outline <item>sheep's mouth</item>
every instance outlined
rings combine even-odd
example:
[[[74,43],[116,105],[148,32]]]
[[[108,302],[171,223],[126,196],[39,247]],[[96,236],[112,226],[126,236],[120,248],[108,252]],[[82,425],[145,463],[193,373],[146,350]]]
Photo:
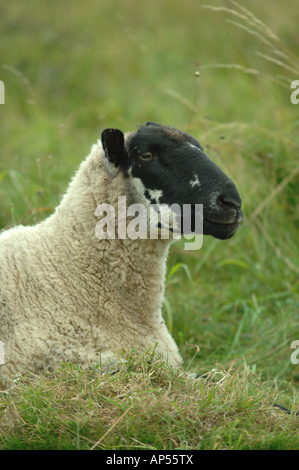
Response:
[[[232,237],[238,230],[240,225],[244,218],[243,212],[240,210],[235,213],[235,215],[225,219],[219,220],[213,219],[209,217],[203,217],[202,222],[202,229],[198,233],[195,229],[194,217],[192,218],[191,222],[190,233],[188,230],[188,234],[201,233],[204,235],[210,235],[216,238],[223,239],[228,239]],[[167,227],[168,230],[173,233],[183,233],[182,228],[184,225],[182,221],[181,229],[177,229],[173,227]],[[159,228],[166,228],[162,225],[158,224]],[[193,216],[195,212],[191,212]]]
[[[234,218],[233,220],[229,219],[228,221],[218,221],[210,219],[211,218],[204,217],[203,222],[203,235],[210,235],[216,238],[223,239],[228,239],[232,237],[238,230],[240,225],[244,218],[243,212],[240,210]]]

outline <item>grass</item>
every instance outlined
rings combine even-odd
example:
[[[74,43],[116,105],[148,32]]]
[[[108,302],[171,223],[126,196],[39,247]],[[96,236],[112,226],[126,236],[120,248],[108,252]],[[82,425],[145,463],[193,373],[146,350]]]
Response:
[[[16,383],[7,393],[2,403],[2,413],[6,423],[1,426],[2,431],[0,443],[2,449],[68,449],[133,450],[262,449],[295,449],[297,444],[297,418],[288,416],[270,406],[268,393],[262,390],[260,382],[245,366],[242,370],[225,370],[220,366],[213,369],[206,378],[195,381],[184,373],[172,370],[160,361],[148,361],[150,354],[139,357],[131,356],[117,374],[103,374],[99,367],[87,370],[71,364],[65,364],[53,375],[38,377],[28,377],[27,382]]]
[[[56,374],[17,380],[8,390],[0,392],[0,449],[75,449],[79,448],[118,449],[293,449],[299,446],[298,419],[270,406],[274,401],[298,411],[299,366],[290,362],[292,340],[299,340],[298,153],[299,148],[298,107],[290,102],[290,82],[299,78],[296,0],[292,0],[282,9],[278,0],[271,2],[271,9],[255,0],[248,4],[222,0],[210,2],[208,6],[192,1],[134,2],[130,0],[124,4],[118,0],[90,0],[87,8],[75,0],[70,10],[67,3],[55,1],[48,5],[29,0],[1,6],[1,44],[0,78],[5,84],[5,105],[0,105],[0,229],[18,223],[36,223],[50,214],[58,203],[70,178],[104,126],[131,130],[148,119],[174,125],[197,136],[208,154],[236,182],[241,194],[246,219],[237,235],[225,243],[206,236],[201,251],[184,252],[182,243],[175,244],[170,251],[164,312],[167,323],[183,354],[186,370],[206,372],[213,378],[192,382],[183,374],[170,370],[162,363],[132,356],[120,372],[113,375],[90,369],[84,371],[74,364],[64,364]]]

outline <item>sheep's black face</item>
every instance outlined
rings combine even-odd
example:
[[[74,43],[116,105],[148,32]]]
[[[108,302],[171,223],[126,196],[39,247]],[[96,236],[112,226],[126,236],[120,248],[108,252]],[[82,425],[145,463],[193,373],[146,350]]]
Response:
[[[191,204],[191,213],[195,219],[195,204],[203,204],[203,234],[210,235],[222,239],[231,238],[238,229],[240,223],[243,219],[243,214],[241,210],[241,199],[234,183],[207,157],[198,141],[191,136],[179,130],[149,122],[125,138],[119,130],[105,130],[102,135],[102,141],[106,156],[115,167],[119,167],[126,177],[130,179],[133,197],[133,202],[169,206],[177,204],[183,209],[184,204]],[[194,231],[194,225],[191,220],[191,230]]]

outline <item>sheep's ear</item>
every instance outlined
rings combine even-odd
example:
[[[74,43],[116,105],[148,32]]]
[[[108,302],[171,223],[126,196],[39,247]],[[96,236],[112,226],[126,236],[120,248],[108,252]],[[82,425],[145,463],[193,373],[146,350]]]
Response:
[[[114,169],[115,168],[119,167],[122,160],[124,159],[125,155],[124,136],[123,132],[117,129],[105,129],[101,135],[101,139],[103,147],[104,153],[105,158],[111,170],[114,165]]]

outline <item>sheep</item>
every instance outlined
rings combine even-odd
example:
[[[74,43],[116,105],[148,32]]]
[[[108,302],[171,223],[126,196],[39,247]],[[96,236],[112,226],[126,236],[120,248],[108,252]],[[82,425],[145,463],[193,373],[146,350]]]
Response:
[[[4,343],[5,364],[0,367],[0,373],[3,381],[17,373],[23,374],[28,370],[37,373],[54,369],[60,362],[75,362],[85,365],[119,361],[123,351],[143,352],[152,347],[157,355],[174,367],[180,367],[182,363],[180,352],[163,319],[161,309],[164,293],[166,263],[169,247],[173,240],[161,237],[134,239],[127,237],[96,236],[96,229],[99,219],[99,208],[108,205],[116,210],[120,198],[126,196],[126,207],[140,203],[148,210],[153,204],[157,208],[170,208],[174,202],[181,208],[185,204],[191,204],[193,225],[197,204],[203,205],[203,234],[226,240],[236,233],[242,220],[241,199],[234,183],[209,159],[196,139],[181,130],[148,121],[134,132],[124,133],[118,129],[104,129],[99,141],[93,145],[90,154],[81,164],[57,208],[47,219],[33,226],[17,226],[0,233],[0,340]],[[176,232],[178,216],[174,214],[168,225],[170,231]],[[115,220],[115,231],[119,226],[125,220]],[[158,221],[159,231],[164,227]]]

